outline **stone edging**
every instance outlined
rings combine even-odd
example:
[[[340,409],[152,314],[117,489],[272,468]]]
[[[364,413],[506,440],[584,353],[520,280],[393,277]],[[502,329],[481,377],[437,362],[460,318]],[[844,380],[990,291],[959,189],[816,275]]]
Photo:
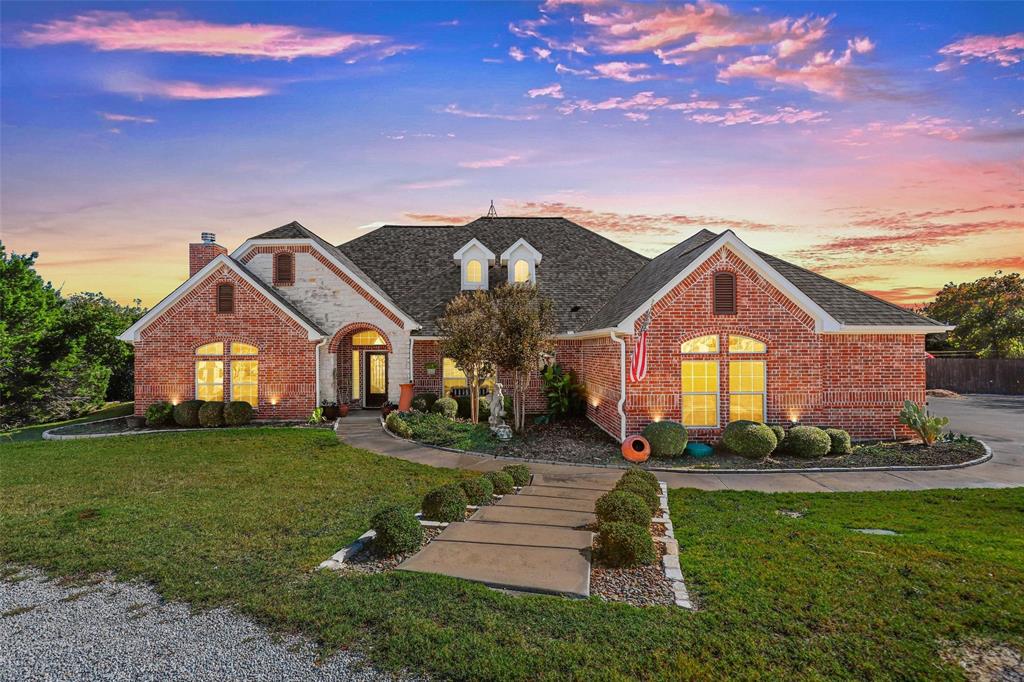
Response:
[[[127,436],[153,435],[167,433],[182,433],[216,431],[233,428],[245,428],[243,427],[203,427],[149,430],[138,430],[110,433],[86,434],[58,434],[53,431],[78,425],[65,425],[44,431],[40,437],[44,440],[58,441]],[[123,419],[123,416],[105,419],[87,423],[94,424]],[[255,421],[249,424],[257,427],[266,423],[271,425],[272,421],[268,420],[263,422]],[[307,428],[304,426],[294,425],[290,428]],[[337,430],[337,424],[333,429]]]
[[[987,462],[993,455],[991,448],[982,440],[976,439],[985,449],[984,454],[967,462],[955,464],[914,466],[910,465],[902,465],[883,467],[821,467],[766,469],[695,469],[672,467],[646,467],[648,471],[668,473],[710,475],[718,474],[839,473],[915,471],[948,470],[966,468]],[[452,453],[465,454],[492,459],[517,462],[614,469],[630,469],[630,464],[612,464],[569,462],[536,458],[526,458],[497,455],[428,444],[398,436],[389,430],[382,418],[381,426],[384,432],[394,438],[424,447]]]
[[[679,561],[679,547],[678,542],[674,537],[674,531],[668,506],[668,494],[667,485],[663,482],[659,482],[661,493],[659,497],[661,509],[661,516],[652,519],[652,523],[663,524],[666,528],[666,536],[654,538],[665,546],[665,553],[662,559],[663,570],[666,578],[671,582],[676,606],[690,610],[696,610],[696,606],[691,598],[685,585]]]

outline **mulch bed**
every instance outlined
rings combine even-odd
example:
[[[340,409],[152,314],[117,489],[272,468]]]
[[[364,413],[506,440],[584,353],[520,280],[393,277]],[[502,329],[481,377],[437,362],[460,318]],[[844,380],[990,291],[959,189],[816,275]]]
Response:
[[[416,550],[408,553],[385,556],[379,556],[373,550],[373,545],[372,541],[366,544],[361,551],[349,558],[339,570],[341,572],[350,572],[368,574],[374,574],[392,570],[432,541],[436,537],[445,529],[433,527],[424,527],[423,542]]]
[[[569,419],[545,425],[528,425],[525,434],[507,443],[498,443],[487,452],[496,455],[510,457],[531,458],[579,464],[619,464],[624,462],[618,444],[607,434],[585,419]]]
[[[656,562],[650,565],[625,568],[617,568],[603,565],[595,559],[591,567],[591,594],[607,601],[629,604],[635,606],[673,606],[675,601],[670,579],[666,578],[662,563],[665,550],[664,545],[656,539],[664,534],[665,526],[652,524],[651,531],[655,538]]]
[[[133,427],[129,422],[127,417],[120,417],[115,419],[71,425],[55,429],[54,434],[59,435],[112,435],[121,433],[136,432],[156,433],[164,431],[180,430],[184,428],[175,424],[159,427],[144,426],[140,428]],[[298,427],[324,429],[329,429],[333,427],[333,422],[327,422],[317,425],[310,425],[303,422],[294,421],[254,423],[243,426],[229,427],[234,428]]]

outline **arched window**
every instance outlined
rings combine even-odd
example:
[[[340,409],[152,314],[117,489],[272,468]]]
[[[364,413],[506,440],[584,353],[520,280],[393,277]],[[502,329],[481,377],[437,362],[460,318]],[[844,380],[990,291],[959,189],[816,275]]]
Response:
[[[212,401],[223,401],[224,360],[211,360],[206,359],[195,361],[195,396],[197,400]],[[196,356],[213,356],[224,355],[224,342],[211,342],[196,348]]]
[[[274,255],[274,269],[273,280],[275,285],[290,285],[294,284],[295,278],[294,254],[289,252],[280,252]]]
[[[735,274],[728,272],[719,272],[714,275],[713,284],[713,311],[715,315],[736,315],[736,283]]]
[[[224,344],[221,342],[212,342],[199,346],[196,350],[196,355],[224,355]]]
[[[767,349],[765,342],[746,336],[729,334],[727,350],[721,349],[718,334],[696,337],[683,342],[680,349],[683,354],[717,355],[714,359],[683,358],[681,363],[682,420],[685,426],[693,428],[715,428],[720,426],[719,417],[721,394],[724,390],[720,385],[721,353],[726,350],[729,355],[746,354],[765,354]],[[728,405],[728,421],[745,420],[764,422],[767,410],[766,402],[767,390],[766,360],[760,359],[735,358],[727,361]]]
[[[225,362],[229,360],[230,376],[230,400],[244,401],[249,403],[255,410],[258,405],[258,385],[259,363],[257,358],[259,350],[257,346],[240,342],[231,342],[229,348],[229,357],[225,356],[225,343],[218,341],[199,346],[196,350],[196,355],[203,358],[195,362],[195,396],[197,400],[212,401],[223,401],[225,397]],[[212,358],[220,355],[218,359]]]
[[[482,283],[482,267],[480,261],[475,259],[469,261],[466,265],[466,283],[477,284]]]
[[[384,339],[376,330],[367,330],[358,332],[352,334],[352,346],[382,346],[387,344]]]
[[[521,259],[516,261],[514,268],[514,282],[520,283],[530,281],[530,267],[528,261]]]
[[[729,335],[728,353],[766,353],[766,344],[753,338],[737,335]]]
[[[690,339],[682,343],[681,348],[681,353],[717,353],[719,349],[718,340],[718,335],[708,335]]]
[[[238,342],[232,342],[230,347],[231,355],[258,355],[258,347],[249,344]]]
[[[234,309],[234,286],[228,283],[224,283],[217,286],[217,313],[222,314],[233,313]]]

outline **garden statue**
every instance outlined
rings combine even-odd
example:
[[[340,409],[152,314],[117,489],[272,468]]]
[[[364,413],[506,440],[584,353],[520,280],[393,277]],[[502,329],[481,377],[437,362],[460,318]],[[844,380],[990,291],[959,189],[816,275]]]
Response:
[[[505,415],[503,388],[502,383],[496,383],[494,392],[492,394],[489,401],[490,414],[489,419],[490,428],[497,438],[504,441],[511,439],[511,428],[505,424],[503,418]]]

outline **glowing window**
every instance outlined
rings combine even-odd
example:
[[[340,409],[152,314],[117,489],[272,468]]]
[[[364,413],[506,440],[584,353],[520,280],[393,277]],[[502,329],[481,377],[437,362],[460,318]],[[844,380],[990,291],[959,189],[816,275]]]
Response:
[[[514,268],[514,282],[530,282],[530,268],[529,263],[525,260],[521,259],[516,261]]]
[[[752,338],[736,335],[729,335],[729,340],[728,353],[766,353],[766,345],[762,342]]]
[[[685,361],[681,363],[682,371],[683,424],[692,427],[716,427],[718,422],[719,363],[714,360],[700,361]]]
[[[231,361],[231,400],[248,402],[253,408],[257,408],[258,398],[258,361],[254,360]]]
[[[223,401],[224,361],[201,360],[196,362],[196,399],[207,401]]]
[[[352,353],[352,398],[355,400],[359,400],[361,395],[360,351],[354,350]]]
[[[444,358],[443,363],[443,395],[450,395],[453,389],[456,395],[468,395],[468,378],[465,372],[461,370],[451,358]],[[493,389],[494,383],[494,377],[489,376],[481,378],[480,385],[483,393],[488,393]]]
[[[258,355],[258,348],[253,345],[237,342],[232,342],[230,348],[232,355]]]
[[[766,365],[764,361],[743,361],[735,360],[729,362],[729,407],[730,421],[745,420],[760,422],[764,421],[766,390]]]
[[[368,330],[355,333],[352,337],[352,344],[355,346],[381,346],[386,345],[386,343],[382,336],[377,332],[373,330]]]
[[[682,353],[718,353],[719,340],[717,335],[708,335],[691,339],[682,343],[681,350]]]
[[[201,346],[196,349],[196,355],[224,355],[224,344],[221,342],[213,342]]]
[[[465,277],[467,283],[477,284],[482,283],[482,267],[480,261],[475,259],[470,261],[466,264]]]

